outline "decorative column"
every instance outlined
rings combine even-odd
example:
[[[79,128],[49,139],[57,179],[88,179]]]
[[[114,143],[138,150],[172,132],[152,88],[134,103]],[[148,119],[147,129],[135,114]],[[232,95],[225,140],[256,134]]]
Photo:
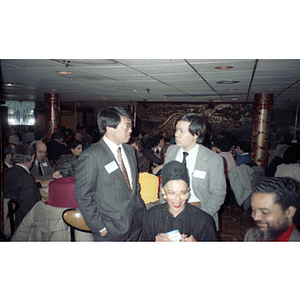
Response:
[[[48,132],[52,134],[60,128],[60,99],[59,94],[55,93],[46,93],[45,96],[45,116],[46,128],[47,132]]]
[[[268,153],[270,141],[271,129],[272,106],[273,102],[273,94],[260,93],[262,94],[255,94],[254,104],[253,108],[252,127],[252,135],[251,146],[252,150],[251,155],[251,160],[257,163],[257,165],[262,167],[266,169],[268,161]]]

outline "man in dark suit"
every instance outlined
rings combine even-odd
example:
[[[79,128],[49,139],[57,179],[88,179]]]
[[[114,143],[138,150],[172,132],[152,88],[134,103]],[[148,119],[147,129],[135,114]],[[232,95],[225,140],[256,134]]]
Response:
[[[53,133],[52,138],[49,142],[46,143],[47,148],[48,150],[48,154],[47,156],[50,161],[54,161],[55,162],[60,156],[61,155],[65,153],[66,149],[66,145],[63,141],[65,136],[61,131],[57,131]]]
[[[137,241],[142,227],[142,219],[145,212],[145,207],[143,201],[140,196],[140,187],[138,181],[138,176],[137,163],[134,151],[130,145],[126,144],[129,140],[132,131],[131,126],[132,126],[131,113],[120,107],[111,107],[99,110],[97,121],[100,133],[104,137],[96,144],[83,151],[78,160],[75,177],[75,195],[81,212],[87,224],[94,234],[94,241]]]
[[[5,175],[4,186],[4,198],[8,198],[17,200],[20,205],[19,209],[15,212],[15,228],[17,228],[21,221],[34,205],[37,201],[41,200],[41,196],[38,188],[33,177],[30,174],[30,169],[34,160],[35,154],[33,147],[27,144],[19,144],[13,151],[12,159],[14,163],[13,167],[9,169]]]

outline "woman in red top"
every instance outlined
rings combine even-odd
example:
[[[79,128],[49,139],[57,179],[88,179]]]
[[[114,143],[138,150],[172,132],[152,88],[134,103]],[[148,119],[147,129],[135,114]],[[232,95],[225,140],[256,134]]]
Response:
[[[57,162],[57,169],[62,177],[54,180],[50,182],[49,187],[49,196],[47,204],[53,206],[57,207],[70,208],[78,208],[78,204],[76,200],[74,191],[75,185],[75,170],[77,162],[77,158],[72,155],[62,155]]]

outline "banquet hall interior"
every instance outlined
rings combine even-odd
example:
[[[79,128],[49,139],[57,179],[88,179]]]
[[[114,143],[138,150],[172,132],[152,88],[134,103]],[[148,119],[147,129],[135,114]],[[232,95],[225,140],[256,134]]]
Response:
[[[1,128],[1,166],[3,165],[3,144],[8,130],[12,127],[21,132],[28,132],[28,128],[33,127],[46,131],[50,134],[63,127],[74,131],[83,128],[93,131],[97,126],[97,114],[100,109],[109,106],[121,106],[130,111],[133,117],[133,128],[153,136],[162,131],[166,132],[166,141],[171,142],[174,137],[175,123],[179,116],[186,113],[196,113],[202,116],[205,121],[209,134],[216,137],[225,133],[234,139],[246,140],[251,143],[251,160],[266,171],[273,155],[270,146],[278,131],[289,134],[293,143],[300,143],[298,112],[300,100],[300,59],[0,59]],[[229,242],[243,241],[246,231],[254,225],[250,211],[244,211],[235,198],[234,192],[228,188],[226,199],[219,212],[219,230],[217,234],[220,240]],[[3,169],[1,167],[1,235],[4,230]]]

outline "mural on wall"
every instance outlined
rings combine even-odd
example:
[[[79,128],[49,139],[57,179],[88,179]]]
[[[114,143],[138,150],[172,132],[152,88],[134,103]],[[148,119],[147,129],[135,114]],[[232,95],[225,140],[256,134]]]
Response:
[[[138,125],[139,129],[147,133],[155,135],[161,130],[166,130],[169,138],[174,136],[175,123],[180,115],[188,113],[196,113],[202,116],[206,123],[214,133],[214,135],[217,135],[223,131],[230,133],[239,135],[239,138],[251,141],[252,104],[220,104],[214,103],[213,105],[209,104],[181,103],[148,103],[148,101],[146,106],[144,103],[138,103],[137,112],[138,110]]]

